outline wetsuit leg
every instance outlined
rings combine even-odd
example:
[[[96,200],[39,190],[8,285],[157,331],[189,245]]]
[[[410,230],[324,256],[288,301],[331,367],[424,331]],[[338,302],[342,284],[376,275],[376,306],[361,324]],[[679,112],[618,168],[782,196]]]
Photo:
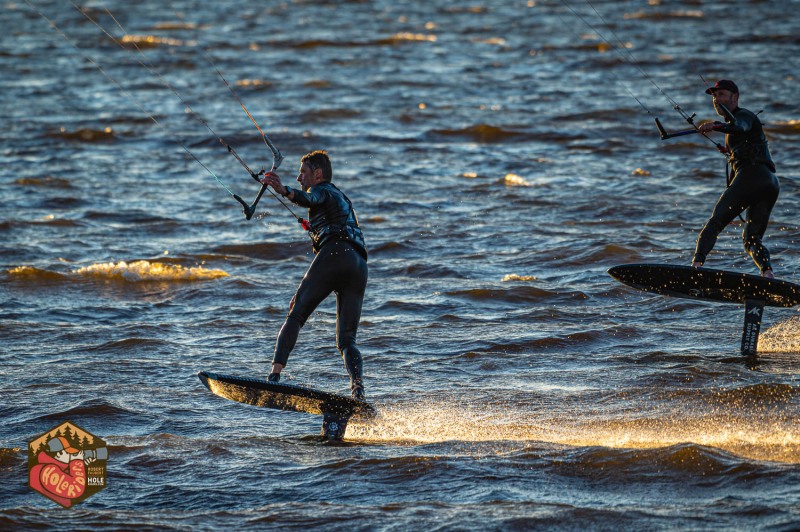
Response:
[[[355,326],[352,335],[352,344],[355,345],[355,335],[360,317],[361,303],[366,283],[366,262],[347,242],[337,241],[325,245],[312,262],[293,299],[285,322],[277,338],[273,362],[285,366],[289,356],[296,343],[300,330],[304,325],[308,318],[324,299],[333,292],[337,292],[337,303],[340,298],[339,293],[347,294],[346,300],[350,301],[351,294],[361,286],[357,310],[351,302],[343,312],[337,309],[337,325],[344,318],[344,323],[352,323],[348,327],[353,328],[351,314],[356,313]],[[360,367],[360,353],[355,353],[348,356],[357,362]]]
[[[333,283],[329,275],[331,269],[327,263],[331,262],[330,254],[322,252],[317,254],[301,282],[290,304],[290,308],[286,319],[278,335],[274,352],[273,362],[286,366],[288,358],[296,343],[300,330],[304,325],[308,318],[324,299],[333,292]]]
[[[711,216],[701,231],[697,241],[693,262],[705,263],[707,255],[713,248],[720,233],[729,223],[747,207],[749,200],[741,179],[735,179],[719,198]]]
[[[348,274],[337,288],[337,347],[343,358],[345,366],[351,378],[351,390],[358,388],[363,388],[362,356],[357,346],[356,340],[368,275],[368,269],[366,259],[349,244],[343,242],[339,249],[342,261],[348,264]]]
[[[770,260],[770,253],[761,242],[767,228],[772,209],[777,200],[780,189],[777,177],[762,164],[746,169],[751,171],[752,178],[764,183],[760,186],[758,197],[747,210],[747,222],[742,234],[744,247],[762,272],[772,268]]]

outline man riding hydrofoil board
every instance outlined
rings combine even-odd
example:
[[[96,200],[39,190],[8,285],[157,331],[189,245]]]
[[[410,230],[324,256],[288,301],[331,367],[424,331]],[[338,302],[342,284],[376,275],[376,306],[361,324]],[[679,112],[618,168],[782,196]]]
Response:
[[[715,112],[725,118],[724,122],[715,121],[700,125],[697,130],[703,134],[714,131],[726,133],[725,146],[720,150],[727,156],[732,173],[727,187],[718,200],[712,214],[698,237],[692,266],[699,267],[704,264],[720,233],[734,218],[746,210],[746,216],[743,234],[744,248],[752,258],[764,277],[775,278],[769,252],[762,242],[769,220],[770,215],[780,192],[780,187],[776,174],[776,167],[771,157],[762,124],[756,114],[739,106],[739,88],[732,80],[720,80],[714,86],[707,89],[706,93],[712,95]]]
[[[343,192],[331,182],[333,177],[330,159],[325,151],[319,150],[307,154],[301,158],[300,170],[296,179],[303,190],[294,189],[283,185],[277,172],[268,172],[259,180],[296,205],[308,208],[308,230],[312,240],[315,256],[292,299],[287,317],[278,335],[268,381],[278,382],[291,352],[306,321],[319,304],[332,293],[337,293],[337,319],[336,342],[350,376],[351,392],[354,399],[363,401],[365,397],[363,380],[362,357],[356,343],[356,338],[368,276],[367,251],[361,228],[351,202]]]

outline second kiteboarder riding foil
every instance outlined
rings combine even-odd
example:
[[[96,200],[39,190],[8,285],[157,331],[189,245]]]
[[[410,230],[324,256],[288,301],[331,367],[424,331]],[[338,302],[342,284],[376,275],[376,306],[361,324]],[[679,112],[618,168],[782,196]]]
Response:
[[[739,90],[736,84],[729,80],[721,80],[705,91],[713,96],[713,103],[716,111],[726,121],[701,124],[697,129],[702,133],[716,131],[726,133],[724,151],[728,157],[732,175],[724,192],[718,200],[711,217],[702,230],[698,238],[692,265],[698,267],[704,264],[707,256],[714,246],[719,233],[737,216],[746,210],[745,228],[742,234],[744,247],[761,271],[763,277],[774,278],[769,252],[762,242],[773,207],[779,195],[780,187],[775,173],[776,169],[771,157],[761,123],[756,114],[738,106]]]

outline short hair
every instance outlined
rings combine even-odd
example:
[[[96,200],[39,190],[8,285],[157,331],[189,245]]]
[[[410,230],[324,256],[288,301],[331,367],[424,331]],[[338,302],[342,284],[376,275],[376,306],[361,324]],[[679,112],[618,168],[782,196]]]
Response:
[[[306,154],[301,159],[301,164],[307,164],[312,170],[321,169],[324,181],[331,181],[333,177],[331,163],[328,155],[325,150],[317,150]]]

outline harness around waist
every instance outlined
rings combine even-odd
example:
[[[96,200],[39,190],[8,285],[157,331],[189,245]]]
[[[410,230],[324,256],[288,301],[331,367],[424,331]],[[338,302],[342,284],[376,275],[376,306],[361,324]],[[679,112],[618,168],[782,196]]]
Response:
[[[316,232],[311,233],[313,247],[315,252],[319,252],[322,246],[330,242],[344,240],[352,243],[357,248],[361,248],[366,252],[362,237],[357,229],[347,224],[343,226],[327,226]]]
[[[762,142],[755,144],[748,143],[735,147],[732,151],[732,156],[730,159],[731,168],[736,172],[742,168],[753,165],[760,164],[765,164],[774,174],[776,171],[776,167],[770,156],[767,143]]]
[[[731,168],[735,174],[747,167],[757,165],[763,165],[767,167],[772,173],[776,173],[776,168],[774,164],[771,160],[763,159],[734,159],[730,161]]]

